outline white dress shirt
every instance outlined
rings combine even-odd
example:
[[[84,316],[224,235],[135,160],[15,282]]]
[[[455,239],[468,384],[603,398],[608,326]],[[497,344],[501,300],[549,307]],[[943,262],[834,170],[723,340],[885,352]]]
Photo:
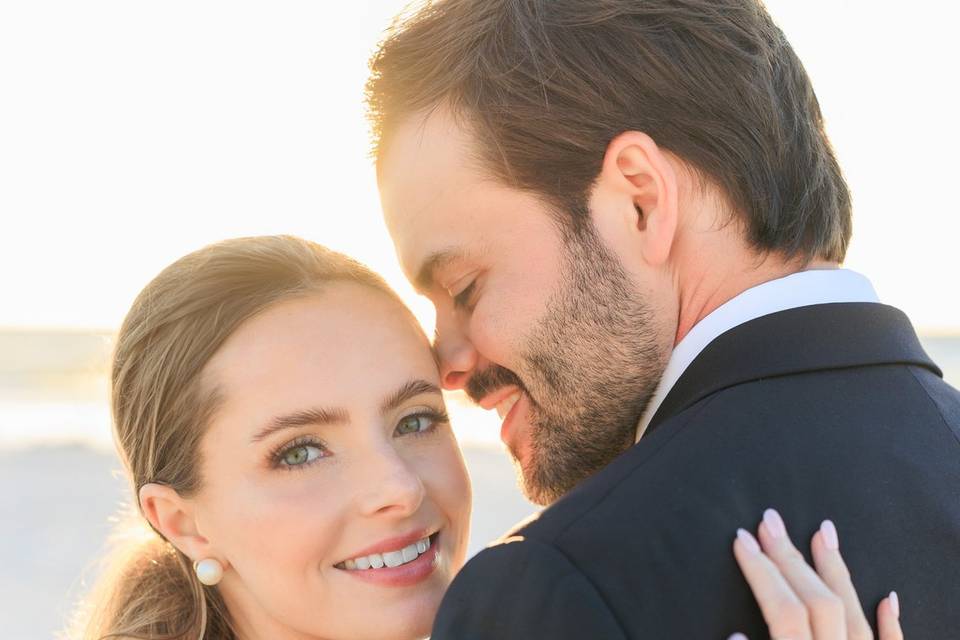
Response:
[[[789,309],[819,304],[847,302],[880,302],[871,282],[864,276],[848,269],[816,269],[796,273],[752,287],[723,304],[698,322],[674,348],[655,393],[638,422],[636,441],[640,439],[667,395],[686,369],[708,344],[728,330],[759,317]]]

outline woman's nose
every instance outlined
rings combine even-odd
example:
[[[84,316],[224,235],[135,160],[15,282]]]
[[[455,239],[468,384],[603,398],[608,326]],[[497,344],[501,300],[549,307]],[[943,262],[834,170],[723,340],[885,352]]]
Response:
[[[425,497],[425,488],[419,475],[410,463],[391,447],[387,446],[383,452],[371,459],[362,471],[363,482],[367,489],[361,497],[361,510],[366,515],[390,515],[398,517],[410,516],[418,511]]]

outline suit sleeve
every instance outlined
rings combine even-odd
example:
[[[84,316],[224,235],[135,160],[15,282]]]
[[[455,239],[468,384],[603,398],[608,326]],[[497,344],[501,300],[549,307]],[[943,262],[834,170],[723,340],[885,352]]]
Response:
[[[618,640],[628,638],[594,586],[564,555],[549,545],[530,539],[516,539],[486,549],[473,558],[456,577],[444,598],[434,625],[431,640],[501,640],[547,638],[558,640],[568,639],[601,638],[608,640]]]

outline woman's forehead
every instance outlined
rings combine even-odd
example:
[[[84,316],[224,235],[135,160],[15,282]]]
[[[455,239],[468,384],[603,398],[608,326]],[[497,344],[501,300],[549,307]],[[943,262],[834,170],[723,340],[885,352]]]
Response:
[[[342,397],[348,389],[352,396],[374,395],[412,378],[437,379],[436,364],[427,339],[409,312],[398,302],[387,295],[360,285],[332,287],[320,294],[281,302],[246,322],[227,340],[208,365],[205,376],[210,383],[215,384],[228,396],[269,391],[282,397],[300,393],[320,393],[325,390]]]

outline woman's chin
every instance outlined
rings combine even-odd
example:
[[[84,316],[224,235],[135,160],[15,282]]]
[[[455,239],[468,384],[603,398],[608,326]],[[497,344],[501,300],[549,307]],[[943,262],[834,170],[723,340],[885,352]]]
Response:
[[[418,610],[410,609],[395,612],[391,615],[377,615],[377,624],[371,629],[370,640],[419,640],[429,637],[434,619],[439,607],[439,598],[429,607],[424,606]],[[364,624],[368,626],[372,620],[368,619]]]
[[[361,636],[373,640],[417,640],[428,637],[444,594],[450,582],[441,575],[435,575],[432,579],[416,587],[403,589],[405,593],[385,598],[370,598],[357,619],[358,627],[370,631]],[[362,635],[357,634],[349,636],[356,639]]]
[[[403,606],[403,617],[406,621],[404,632],[398,634],[394,640],[411,640],[425,638],[429,636],[437,613],[445,591],[449,585],[448,581],[441,589],[425,590]]]

